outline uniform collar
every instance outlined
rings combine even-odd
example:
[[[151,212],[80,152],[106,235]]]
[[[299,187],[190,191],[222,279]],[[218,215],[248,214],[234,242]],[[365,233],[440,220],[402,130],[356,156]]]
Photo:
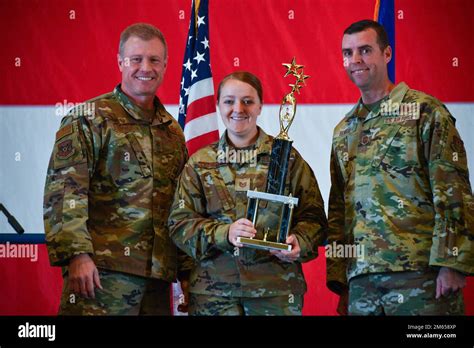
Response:
[[[148,119],[144,117],[142,109],[137,105],[123,92],[121,88],[121,84],[118,84],[115,88],[113,92],[114,95],[125,110],[127,115],[118,117],[119,123],[129,123],[134,120],[149,124],[150,123]],[[169,115],[162,104],[159,99],[155,95],[153,103],[154,102],[156,113],[151,125],[166,124],[172,123]]]
[[[391,100],[391,103],[401,103],[405,95],[409,89],[408,85],[403,82],[398,83],[389,94],[388,100]],[[358,102],[346,115],[347,120],[357,117],[357,112],[359,108],[363,107],[361,98],[359,98]],[[374,112],[370,112],[364,120],[364,122],[376,117],[380,116],[380,107]]]
[[[259,133],[258,137],[255,143],[246,148],[251,148],[256,147],[258,155],[263,154],[271,154],[272,142],[272,137],[265,133],[261,128],[257,126]],[[225,151],[228,146],[229,149],[233,147],[228,143],[227,136],[227,129],[221,137],[218,144],[218,150]]]

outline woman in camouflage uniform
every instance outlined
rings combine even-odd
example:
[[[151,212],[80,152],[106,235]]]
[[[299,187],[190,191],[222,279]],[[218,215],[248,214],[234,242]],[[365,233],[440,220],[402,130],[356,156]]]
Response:
[[[270,158],[273,138],[255,124],[262,108],[262,87],[258,78],[249,72],[234,72],[223,79],[218,88],[217,103],[226,130],[219,141],[203,148],[195,153],[186,164],[179,180],[169,221],[170,233],[176,244],[196,261],[196,268],[191,272],[189,314],[194,315],[300,315],[306,286],[301,264],[317,257],[317,248],[325,238],[327,223],[323,203],[316,179],[310,167],[294,148],[291,153],[285,193],[299,198],[299,203],[294,211],[291,231],[286,242],[292,245],[292,251],[267,251],[242,247],[237,241],[237,237],[262,237],[263,231],[257,231],[251,222],[245,218],[247,201],[247,190],[264,191]],[[259,214],[259,225],[274,227],[278,225],[279,213],[269,205]],[[269,238],[275,238],[276,231],[273,227]]]

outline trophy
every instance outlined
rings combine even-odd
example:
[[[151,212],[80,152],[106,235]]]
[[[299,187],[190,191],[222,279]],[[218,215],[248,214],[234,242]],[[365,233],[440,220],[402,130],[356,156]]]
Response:
[[[305,80],[311,76],[304,75],[303,70],[304,66],[296,64],[295,57],[292,62],[288,64],[283,64],[287,69],[284,77],[290,75],[296,77],[296,83],[288,85],[292,88],[290,93],[286,94],[282,100],[279,113],[280,128],[280,132],[273,142],[269,168],[267,179],[265,192],[254,191],[252,190],[247,191],[248,204],[247,207],[246,218],[251,221],[257,230],[257,236],[260,228],[258,224],[259,208],[265,207],[269,204],[276,204],[280,213],[278,226],[276,229],[276,241],[268,240],[269,235],[272,232],[269,227],[264,227],[262,233],[263,239],[254,238],[238,237],[237,242],[241,243],[243,246],[266,250],[284,250],[291,251],[291,245],[285,244],[291,225],[293,210],[298,204],[298,198],[291,195],[285,197],[284,192],[292,144],[288,134],[289,129],[294,119],[296,112],[296,105],[295,92],[300,93],[300,89],[305,85]]]

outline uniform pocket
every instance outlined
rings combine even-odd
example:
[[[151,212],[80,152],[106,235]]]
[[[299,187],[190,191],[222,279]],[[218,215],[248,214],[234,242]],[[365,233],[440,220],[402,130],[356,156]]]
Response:
[[[126,136],[130,144],[136,159],[137,159],[141,172],[145,178],[151,176],[152,172],[149,164],[148,163],[146,156],[142,148],[133,133],[128,133]]]
[[[56,173],[49,177],[46,185],[44,199],[44,211],[43,211],[45,223],[48,225],[46,234],[47,240],[52,240],[52,236],[61,231],[63,212],[64,190],[65,179],[60,174]]]
[[[167,127],[164,129],[157,129],[154,133],[155,139],[160,139],[153,144],[156,147],[155,152],[157,156],[154,160],[154,169],[161,181],[165,185],[170,181],[175,184],[185,163],[187,150],[182,135],[171,127]]]
[[[336,154],[337,159],[341,174],[345,184],[347,185],[352,174],[354,167],[355,157],[357,153],[357,143],[358,145],[357,133],[349,133],[342,137],[335,139],[334,147]]]
[[[221,175],[219,170],[215,164],[212,168],[208,165],[202,163],[198,165],[200,178],[206,198],[206,209],[208,214],[213,215],[217,214],[220,212],[227,211],[235,208],[235,202]]]
[[[382,130],[375,136],[377,140],[373,141],[373,146],[377,146],[374,152],[374,158],[372,162],[372,167],[379,167],[382,163],[382,162],[391,164],[393,162],[398,159],[403,155],[402,151],[403,143],[397,135],[401,128],[401,125],[391,125]]]
[[[338,163],[344,182],[347,182],[348,176],[349,178],[350,169],[349,152],[348,139],[349,138],[345,137],[344,138],[337,140],[335,149]]]
[[[118,136],[115,141],[111,142],[108,146],[109,156],[107,156],[107,165],[106,174],[110,175],[115,185],[122,186],[133,182],[142,178],[151,176],[151,170],[143,151],[140,145],[133,134],[130,133],[121,137]]]

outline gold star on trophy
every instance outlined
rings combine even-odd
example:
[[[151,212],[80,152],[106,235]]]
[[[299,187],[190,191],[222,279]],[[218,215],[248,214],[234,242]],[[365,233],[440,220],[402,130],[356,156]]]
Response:
[[[286,77],[291,74],[292,75],[293,75],[297,74],[299,69],[304,68],[304,66],[296,64],[295,58],[294,56],[291,63],[283,63],[282,65],[286,67],[288,69],[284,76],[285,77]]]
[[[281,103],[279,115],[280,121],[280,132],[276,138],[281,139],[289,140],[288,131],[294,119],[296,112],[296,100],[293,93],[298,92],[296,93],[300,94],[300,89],[306,85],[305,79],[311,78],[309,75],[305,75],[303,70],[304,66],[296,64],[295,56],[290,63],[285,63],[281,64],[286,67],[287,70],[284,76],[285,78],[289,75],[296,77],[296,82],[288,85],[292,88],[291,92],[284,96]]]

